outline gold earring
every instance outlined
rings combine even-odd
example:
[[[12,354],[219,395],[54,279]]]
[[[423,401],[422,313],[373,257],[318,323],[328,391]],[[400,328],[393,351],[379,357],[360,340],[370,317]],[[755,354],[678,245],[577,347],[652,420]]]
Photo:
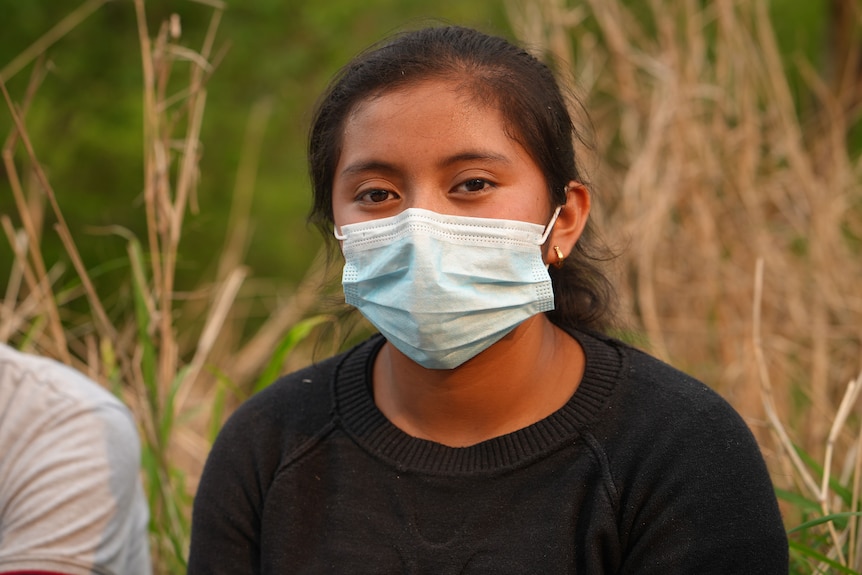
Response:
[[[565,260],[566,259],[559,247],[555,245],[553,248],[557,258],[557,261],[553,264],[557,269],[562,268]]]

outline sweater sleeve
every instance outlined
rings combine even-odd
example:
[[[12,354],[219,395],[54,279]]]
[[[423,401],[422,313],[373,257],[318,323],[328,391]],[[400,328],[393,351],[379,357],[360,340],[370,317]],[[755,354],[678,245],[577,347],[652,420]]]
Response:
[[[611,463],[619,496],[620,536],[626,550],[620,574],[697,573],[701,575],[736,573],[785,575],[788,571],[788,544],[770,477],[756,441],[741,417],[719,396],[700,383],[662,364],[650,365],[634,361],[631,370],[642,379],[620,421],[627,422],[626,444],[617,446]]]
[[[188,575],[240,575],[261,573],[260,556],[261,519],[268,491],[280,467],[330,423],[331,405],[328,384],[330,376],[319,364],[284,378],[250,399],[234,412],[220,432],[208,457],[194,501]]]
[[[271,474],[275,466],[258,448],[260,444],[270,442],[264,430],[258,429],[257,410],[243,406],[231,416],[221,431],[207,459],[194,502],[188,574],[234,574],[239,575],[259,573],[259,526],[262,507],[269,481],[266,476]]]

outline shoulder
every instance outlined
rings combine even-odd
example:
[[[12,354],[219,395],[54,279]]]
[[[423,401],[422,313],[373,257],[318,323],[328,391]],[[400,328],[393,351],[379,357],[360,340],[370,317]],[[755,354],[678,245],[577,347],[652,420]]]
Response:
[[[29,441],[44,445],[43,457],[53,452],[65,452],[68,442],[74,442],[92,451],[97,451],[94,456],[123,460],[117,471],[129,466],[136,471],[138,467],[139,441],[136,424],[130,411],[121,401],[95,382],[76,370],[51,359],[17,351],[0,343],[0,405],[5,406],[7,415],[0,426],[0,443],[7,444],[11,441]]]
[[[207,459],[194,502],[189,572],[203,572],[211,556],[240,558],[259,545],[259,522],[272,484],[279,471],[299,460],[303,454],[323,444],[336,425],[332,388],[344,360],[353,354],[371,354],[367,341],[349,351],[285,376],[244,402],[230,417],[220,432]],[[237,566],[222,565],[225,571],[241,569]]]
[[[122,402],[101,386],[76,370],[51,359],[20,352],[0,344],[0,404],[6,407],[6,414],[0,426],[0,443],[8,453],[19,453],[20,457],[3,458],[6,465],[24,462],[36,450],[43,461],[54,454],[65,462],[69,453],[102,461],[112,476],[128,476],[128,481],[134,482],[137,476],[140,448],[137,427],[132,414]],[[15,445],[32,446],[29,450],[15,451]]]
[[[602,388],[602,406],[593,423],[598,433],[603,427],[606,433],[621,433],[625,436],[625,430],[642,431],[646,428],[656,430],[668,426],[685,426],[687,422],[701,425],[716,421],[720,424],[747,429],[746,425],[726,400],[699,380],[656,358],[617,339],[595,332],[573,331],[572,335],[578,340],[584,350],[586,359],[585,384]]]
[[[605,407],[615,412],[613,419],[600,418],[603,422],[624,420],[629,428],[633,424],[657,425],[663,421],[679,424],[682,420],[691,419],[703,423],[701,416],[708,414],[710,420],[723,419],[732,426],[741,425],[748,428],[729,403],[716,392],[697,379],[641,350],[612,337],[594,332],[572,332],[584,349],[589,373],[601,373],[604,377],[613,379],[609,399]]]
[[[46,409],[85,412],[103,415],[108,419],[124,422],[134,422],[131,414],[122,402],[105,389],[78,371],[52,359],[18,351],[4,344],[0,344],[0,393],[14,400],[21,406],[42,410]]]
[[[719,394],[701,381],[642,351],[622,344],[618,344],[625,358],[620,393],[630,421],[646,426],[654,426],[684,429],[690,434],[714,437],[714,432],[721,431],[723,437],[746,441],[753,444],[753,438],[746,423],[732,406]]]
[[[129,410],[109,392],[76,370],[49,359],[19,352],[0,343],[0,404],[4,412],[0,420],[0,503],[4,536],[0,559],[4,568],[20,564],[34,567],[28,558],[40,556],[38,567],[47,569],[76,562],[93,566],[111,572],[142,572],[148,570],[147,529],[148,513],[139,478],[140,447],[136,424]],[[61,524],[66,526],[63,537],[49,536]]]
[[[619,408],[628,430],[625,436],[630,445],[636,446],[640,468],[651,468],[666,476],[671,468],[689,479],[710,476],[712,480],[723,477],[728,480],[727,490],[739,489],[752,488],[755,484],[764,498],[774,500],[770,478],[759,446],[748,425],[734,408],[719,394],[697,379],[641,351],[628,348],[626,373],[620,391]]]
[[[651,481],[671,481],[673,477],[697,486],[697,478],[711,477],[704,485],[722,478],[738,477],[742,482],[729,482],[726,487],[743,489],[755,485],[762,495],[773,498],[770,478],[758,444],[747,424],[734,408],[719,394],[697,379],[646,353],[611,338],[594,336],[606,349],[615,350],[621,360],[616,384],[611,395],[590,429],[591,434],[610,467],[610,472],[619,485],[631,485]]]
[[[618,385],[591,432],[607,464],[620,516],[621,536],[629,551],[627,572],[648,573],[647,565],[664,566],[662,572],[672,571],[669,565],[686,565],[685,572],[712,573],[750,572],[755,573],[786,573],[787,542],[771,480],[758,445],[744,420],[724,398],[701,382],[662,361],[622,343],[607,339],[605,344],[617,349],[622,359]]]
[[[247,430],[269,430],[291,434],[312,435],[330,420],[332,411],[331,382],[343,354],[313,364],[294,372],[284,375],[271,384],[242,403],[226,422],[223,432],[231,432],[235,427]]]
[[[323,434],[334,424],[334,414],[333,383],[345,358],[351,355],[369,353],[369,340],[343,353],[316,363],[282,377],[241,404],[226,422],[218,437],[211,456],[219,458],[228,454],[224,451],[242,450],[242,457],[261,457],[257,463],[272,467],[278,465],[294,451]],[[249,445],[257,446],[251,451],[259,451],[257,455],[247,450]]]

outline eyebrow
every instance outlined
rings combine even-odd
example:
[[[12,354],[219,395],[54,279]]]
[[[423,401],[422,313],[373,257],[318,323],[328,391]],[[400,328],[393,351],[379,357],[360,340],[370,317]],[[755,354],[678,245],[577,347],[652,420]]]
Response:
[[[444,158],[438,163],[438,167],[445,168],[462,162],[477,161],[482,161],[508,165],[512,163],[511,159],[506,156],[490,152],[478,150],[475,151],[471,150],[451,155]],[[368,161],[360,161],[349,165],[341,171],[341,176],[347,176],[370,172],[380,172],[397,173],[399,170],[396,165],[388,162],[376,160],[370,160]]]
[[[349,165],[341,171],[341,176],[347,176],[369,172],[383,172],[394,173],[398,171],[395,165],[382,161],[370,160],[372,161],[357,162]]]
[[[485,151],[478,150],[476,151],[466,151],[444,158],[438,165],[441,167],[447,167],[461,162],[474,161],[489,161],[494,163],[511,164],[511,160],[507,156]]]

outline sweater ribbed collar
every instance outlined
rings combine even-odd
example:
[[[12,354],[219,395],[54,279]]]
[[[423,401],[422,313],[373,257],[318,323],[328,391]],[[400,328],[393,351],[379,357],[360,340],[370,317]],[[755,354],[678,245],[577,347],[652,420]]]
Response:
[[[582,345],[586,359],[584,376],[576,391],[565,405],[547,417],[523,429],[467,447],[455,448],[410,436],[391,423],[375,405],[371,389],[371,377],[373,361],[385,341],[381,336],[374,336],[347,354],[336,372],[333,383],[336,414],[348,434],[364,449],[401,470],[443,475],[463,475],[491,473],[524,465],[572,442],[595,418],[613,392],[620,379],[622,359],[618,346],[590,334],[571,331],[571,335]]]

